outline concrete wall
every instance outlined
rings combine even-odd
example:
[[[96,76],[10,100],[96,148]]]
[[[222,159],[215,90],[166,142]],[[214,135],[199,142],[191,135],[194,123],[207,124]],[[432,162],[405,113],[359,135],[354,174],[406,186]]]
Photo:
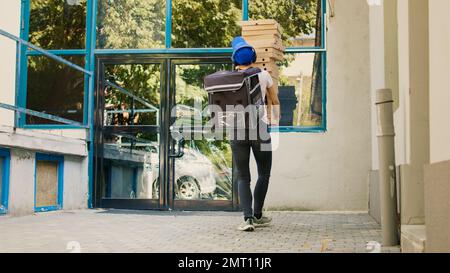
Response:
[[[11,155],[10,181],[9,194],[9,203],[8,214],[14,216],[20,216],[34,213],[35,181],[35,163],[36,153],[32,151],[23,149],[11,148]],[[63,209],[68,210],[87,208],[87,194],[88,190],[87,183],[87,166],[85,157],[71,156],[64,156],[64,182],[63,205]]]
[[[449,227],[450,223],[450,161],[446,161],[428,165],[425,169],[425,210],[426,232],[426,241],[425,252],[450,252],[450,231]]]
[[[424,224],[424,180],[423,167],[429,163],[429,70],[428,19],[428,0],[411,0],[408,3],[409,49],[409,137],[408,135],[410,150],[408,164],[401,165],[401,219],[403,225]]]
[[[433,163],[443,161],[450,160],[450,147],[449,143],[450,137],[450,122],[447,120],[450,115],[450,79],[449,75],[450,67],[450,22],[448,19],[448,12],[450,9],[450,1],[446,0],[432,0],[430,3],[430,22],[429,20],[430,36],[430,69],[429,73],[430,79],[430,162]]]
[[[15,80],[16,58],[16,43],[0,35],[0,57],[1,61],[0,70],[0,102],[6,103],[14,105],[15,103]],[[13,0],[2,0],[0,3],[0,29],[7,31],[19,37],[20,29],[20,19],[21,1]],[[14,113],[0,108],[0,125],[5,125],[14,126]]]
[[[8,214],[17,216],[30,214],[34,212],[34,179],[35,157],[35,153],[26,150],[18,149],[11,149],[11,156],[10,178],[9,189],[9,201]]]
[[[64,186],[63,205],[63,209],[67,210],[71,210],[87,208],[88,200],[88,178],[87,173],[88,161],[87,157],[72,156],[66,155],[64,159]]]
[[[450,138],[450,125],[448,121],[450,114],[450,84],[448,74],[450,70],[450,22],[448,19],[448,10],[450,10],[450,1],[446,0],[433,0],[429,2],[429,49],[430,67],[429,71],[430,83],[429,87],[430,95],[430,164],[425,169],[425,211],[426,233],[427,242],[426,243],[426,252],[450,252],[450,231],[449,229],[450,221],[450,146],[448,142]]]
[[[328,132],[321,134],[289,133],[280,135],[280,141],[279,148],[274,152],[272,178],[267,200],[267,207],[274,208],[284,208],[310,210],[368,210],[368,177],[371,166],[371,122],[369,38],[369,9],[366,1],[356,0],[336,0],[335,5],[335,17],[329,19],[328,34],[328,73],[327,108]],[[253,177],[257,176],[253,167]]]
[[[2,65],[0,67],[0,102],[15,105],[16,91],[16,42],[0,35],[0,57]],[[16,36],[20,36],[21,1],[13,0],[2,0],[0,3],[0,29],[4,30]],[[86,139],[86,130],[39,130],[38,132],[42,133],[43,132],[48,134],[64,136],[69,138]],[[7,126],[14,126],[14,112],[0,108],[0,125]]]

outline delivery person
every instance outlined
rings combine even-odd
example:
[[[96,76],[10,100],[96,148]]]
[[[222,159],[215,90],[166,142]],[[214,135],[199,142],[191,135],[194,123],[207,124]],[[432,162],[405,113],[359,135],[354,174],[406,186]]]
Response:
[[[258,131],[253,139],[249,136],[254,134],[247,134],[244,139],[237,139],[231,140],[231,145],[234,163],[233,167],[236,174],[241,208],[243,209],[244,217],[244,221],[238,226],[238,230],[243,231],[254,231],[255,227],[266,226],[273,220],[269,217],[263,214],[263,208],[270,178],[272,162],[272,155],[270,134],[268,132],[268,125],[278,125],[279,117],[279,102],[277,92],[273,85],[273,81],[269,73],[263,70],[258,75],[263,101],[267,101],[267,108],[262,106],[263,112],[258,119]],[[238,36],[232,41],[233,53],[232,58],[237,70],[245,70],[252,67],[252,65],[256,60],[256,52],[254,48],[245,41],[242,37]],[[252,151],[257,164],[258,173],[258,177],[253,195],[250,186],[251,177],[250,172],[250,151]],[[261,132],[260,128],[265,128],[265,134]]]

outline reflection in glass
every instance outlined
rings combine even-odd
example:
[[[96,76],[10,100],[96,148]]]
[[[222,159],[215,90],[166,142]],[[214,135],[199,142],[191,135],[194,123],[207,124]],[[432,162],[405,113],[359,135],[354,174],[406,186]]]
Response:
[[[104,126],[125,125],[129,126],[146,125],[159,125],[160,87],[160,65],[154,64],[134,64],[122,65],[110,65],[106,67],[106,73],[105,77],[106,83],[106,87],[104,91],[105,102],[104,119]]]
[[[322,122],[322,57],[321,53],[303,53],[301,54],[286,54],[286,60],[279,64],[280,74],[280,78],[278,83],[279,87],[279,95],[281,115],[280,126],[320,126]]]
[[[130,133],[112,133],[110,134],[104,134],[103,157],[103,198],[124,199],[157,199],[159,195],[159,157],[158,134]]]
[[[284,46],[289,47],[308,47],[321,46],[321,33],[322,17],[321,6],[322,0],[249,0],[249,20],[270,19],[275,19],[281,26],[283,30],[282,35]]]
[[[192,200],[204,199],[213,200],[232,200],[232,177],[231,173],[232,163],[230,146],[228,140],[221,141],[204,138],[200,140],[191,140],[187,141],[185,149],[185,155],[175,161],[175,199]],[[177,117],[176,124],[191,125],[190,133],[195,133],[202,128],[192,127],[197,110],[194,107],[198,104],[202,109],[208,105],[208,97],[206,91],[202,88],[204,76],[220,70],[232,70],[231,64],[203,64],[201,65],[180,65],[176,67],[176,103]],[[204,118],[200,123],[204,125],[208,121]]]
[[[4,172],[3,168],[4,160],[1,156],[0,159],[0,207],[2,203],[3,205],[2,195],[3,197],[3,191],[2,193],[3,187],[3,170]]]
[[[124,48],[163,48],[165,39],[165,1],[157,0],[99,0],[99,10],[97,22],[97,48],[117,49]]]
[[[103,133],[103,197],[118,199],[159,199],[159,134],[155,132],[133,132],[132,128],[113,133],[109,131]],[[160,96],[160,64],[119,64],[121,65],[106,65],[105,79],[103,125],[105,129],[121,126],[159,126]]]
[[[27,96],[26,108],[47,113],[75,121],[83,122],[84,86],[84,73],[76,70],[44,56],[28,56]],[[31,116],[27,116],[27,124],[53,124],[58,123],[52,121]],[[77,56],[64,56],[65,59],[84,68],[84,55]]]
[[[86,25],[86,4],[87,0],[31,0],[30,3],[29,41],[34,44],[45,49],[85,49]]]
[[[220,1],[222,0],[172,0],[173,12],[172,19],[173,23],[172,36],[172,47],[181,48],[194,48],[217,47],[230,47],[233,37],[240,34],[240,28],[237,23],[242,19],[242,0]]]

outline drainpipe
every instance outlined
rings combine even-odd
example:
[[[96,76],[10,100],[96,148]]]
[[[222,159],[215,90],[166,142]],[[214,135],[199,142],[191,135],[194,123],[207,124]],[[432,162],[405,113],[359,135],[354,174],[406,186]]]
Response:
[[[377,89],[376,100],[378,123],[378,132],[377,136],[378,140],[379,162],[379,180],[380,198],[381,222],[383,246],[395,246],[399,244],[398,233],[397,196],[396,190],[395,153],[394,139],[395,135],[393,116],[393,108],[392,89]]]

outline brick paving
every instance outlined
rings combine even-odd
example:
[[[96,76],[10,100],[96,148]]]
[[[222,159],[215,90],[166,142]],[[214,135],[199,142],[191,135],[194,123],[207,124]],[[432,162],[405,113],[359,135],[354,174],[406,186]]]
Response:
[[[83,210],[81,211],[66,211],[43,213],[21,217],[0,216],[0,252],[161,252],[332,252],[368,252],[367,243],[371,241],[381,242],[380,226],[366,213],[329,213],[307,212],[268,212],[273,218],[273,225],[259,229],[252,233],[237,232],[236,227],[241,220],[241,214],[237,212],[189,212],[171,211],[167,212],[153,211],[99,210]],[[399,252],[398,248],[382,248],[381,252]]]

